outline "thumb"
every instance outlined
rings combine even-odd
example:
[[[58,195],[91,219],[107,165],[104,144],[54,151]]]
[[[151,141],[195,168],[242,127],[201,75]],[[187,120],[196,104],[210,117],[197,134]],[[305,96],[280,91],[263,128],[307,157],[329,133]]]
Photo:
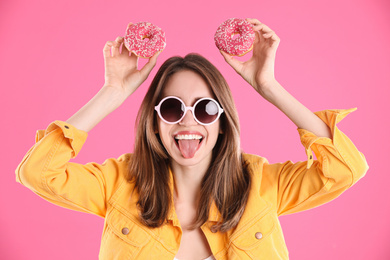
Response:
[[[240,61],[236,59],[232,56],[221,50],[220,51],[220,52],[224,58],[227,63],[238,73],[240,74],[241,68],[242,70],[243,63]]]

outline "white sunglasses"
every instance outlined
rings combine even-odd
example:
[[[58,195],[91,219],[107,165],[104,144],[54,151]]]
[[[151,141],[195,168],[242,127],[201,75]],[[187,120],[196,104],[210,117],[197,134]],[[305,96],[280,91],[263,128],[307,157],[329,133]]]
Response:
[[[220,116],[224,111],[220,106],[214,99],[210,98],[202,98],[197,101],[192,107],[187,107],[183,101],[179,98],[174,96],[168,96],[161,100],[155,108],[161,120],[168,124],[175,124],[181,121],[189,110],[191,111],[196,122],[202,125],[208,125],[212,124],[218,120]]]

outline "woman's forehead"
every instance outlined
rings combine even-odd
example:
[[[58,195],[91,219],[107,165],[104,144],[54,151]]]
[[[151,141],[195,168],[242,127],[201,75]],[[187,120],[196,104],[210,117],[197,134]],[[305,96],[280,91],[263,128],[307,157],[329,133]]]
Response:
[[[183,70],[176,73],[170,76],[170,77],[166,83],[162,92],[162,98],[169,96],[175,96],[180,98],[184,101],[191,102],[200,98],[207,97],[215,98],[211,89],[208,85],[206,81],[198,74],[192,71],[188,70]]]

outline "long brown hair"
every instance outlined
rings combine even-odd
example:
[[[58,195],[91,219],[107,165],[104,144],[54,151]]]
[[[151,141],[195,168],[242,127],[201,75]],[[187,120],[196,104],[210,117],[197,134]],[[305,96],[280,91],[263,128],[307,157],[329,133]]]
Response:
[[[134,182],[139,195],[138,206],[141,212],[141,222],[150,227],[158,227],[166,222],[172,202],[172,193],[170,189],[169,157],[159,137],[155,132],[157,128],[157,119],[154,107],[161,99],[161,93],[170,76],[179,71],[190,70],[200,75],[207,83],[224,111],[220,119],[220,126],[223,131],[219,136],[213,152],[211,165],[203,178],[201,185],[199,208],[192,228],[197,228],[204,224],[208,219],[210,207],[214,201],[223,218],[212,229],[224,232],[229,230],[237,225],[242,215],[248,198],[250,182],[249,174],[242,159],[240,147],[240,132],[238,114],[228,84],[216,67],[203,57],[197,54],[189,54],[183,58],[176,56],[165,61],[158,71],[151,84],[141,105],[137,118],[135,144],[133,158],[129,166],[128,180]]]

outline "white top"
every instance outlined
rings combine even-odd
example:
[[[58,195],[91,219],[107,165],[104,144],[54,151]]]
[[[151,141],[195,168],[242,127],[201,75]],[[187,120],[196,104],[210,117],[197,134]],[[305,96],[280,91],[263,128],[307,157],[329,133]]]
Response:
[[[202,260],[215,260],[214,256],[212,255],[208,257]],[[180,260],[177,258],[175,256],[173,260]]]

